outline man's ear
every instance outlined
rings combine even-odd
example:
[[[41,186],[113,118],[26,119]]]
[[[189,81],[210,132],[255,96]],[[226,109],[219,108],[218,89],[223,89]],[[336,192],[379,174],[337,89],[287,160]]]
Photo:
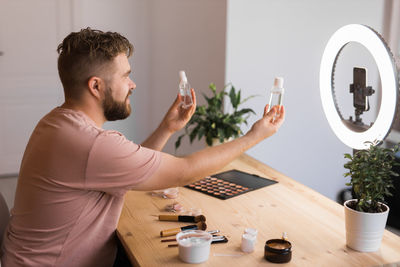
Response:
[[[100,78],[96,76],[92,76],[88,81],[88,87],[90,94],[99,99],[100,100],[104,90],[104,81]]]

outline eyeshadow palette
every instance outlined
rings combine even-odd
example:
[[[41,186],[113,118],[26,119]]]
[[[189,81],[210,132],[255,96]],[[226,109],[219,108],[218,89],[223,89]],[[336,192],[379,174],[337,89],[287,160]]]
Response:
[[[266,178],[262,178],[256,175],[247,173],[241,171],[235,170],[225,172],[216,174],[212,176],[206,177],[202,179],[184,187],[201,192],[220,199],[228,199],[241,194],[261,188],[270,185],[277,183],[277,182]]]

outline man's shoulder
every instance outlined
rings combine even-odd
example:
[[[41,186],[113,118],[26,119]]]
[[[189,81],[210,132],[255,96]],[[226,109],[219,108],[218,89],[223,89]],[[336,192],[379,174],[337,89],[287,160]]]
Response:
[[[32,140],[36,142],[58,146],[64,146],[65,149],[81,147],[82,149],[86,148],[87,149],[91,146],[97,137],[105,131],[104,129],[97,127],[95,123],[82,112],[78,112],[71,110],[55,108],[42,118],[36,127],[32,135]]]
[[[92,120],[85,114],[81,111],[76,111],[74,110],[61,108],[57,107],[51,111],[46,115],[42,118],[41,123],[58,128],[59,129],[74,128],[78,131],[85,131],[93,132],[94,134],[98,134],[106,130],[97,126],[93,120]]]

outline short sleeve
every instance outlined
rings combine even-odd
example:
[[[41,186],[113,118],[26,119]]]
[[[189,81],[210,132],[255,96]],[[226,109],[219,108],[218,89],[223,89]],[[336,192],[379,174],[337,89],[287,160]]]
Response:
[[[150,177],[159,167],[161,159],[161,152],[146,148],[136,144],[126,139],[121,133],[114,131],[104,131],[96,137],[88,157],[85,182],[85,189],[101,191],[114,195],[123,195],[129,189]]]

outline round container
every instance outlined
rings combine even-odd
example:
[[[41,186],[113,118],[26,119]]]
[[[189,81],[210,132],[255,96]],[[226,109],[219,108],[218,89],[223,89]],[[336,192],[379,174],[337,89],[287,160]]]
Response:
[[[165,198],[174,199],[178,197],[179,190],[177,189],[179,188],[169,188],[164,190],[163,191],[163,195]]]
[[[242,235],[241,249],[243,252],[250,253],[254,251],[254,249],[256,241],[256,237],[257,236],[246,233]]]
[[[205,262],[209,257],[210,251],[210,247],[212,240],[212,235],[205,231],[199,230],[188,230],[180,232],[176,235],[176,239],[178,243],[179,249],[179,258],[183,261],[187,263],[198,263]]]
[[[292,247],[290,242],[282,239],[272,239],[267,241],[266,240],[264,256],[266,260],[267,260],[274,263],[286,263],[290,261],[291,259],[292,253],[291,249]]]
[[[249,234],[255,236],[257,236],[258,232],[258,230],[254,228],[246,228],[244,231],[245,234]]]

